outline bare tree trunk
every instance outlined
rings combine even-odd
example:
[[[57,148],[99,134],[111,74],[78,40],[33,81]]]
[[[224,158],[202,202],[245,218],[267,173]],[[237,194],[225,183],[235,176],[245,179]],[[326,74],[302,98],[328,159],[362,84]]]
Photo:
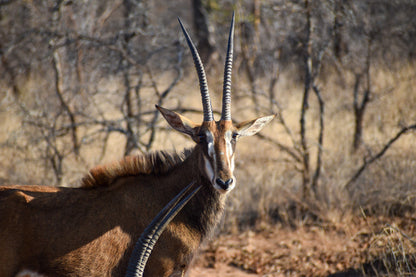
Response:
[[[342,37],[341,32],[342,32],[341,28],[342,26],[341,17],[340,19],[341,15],[342,4],[340,0],[335,0],[334,3],[334,14],[333,35],[333,49],[335,57],[338,61],[341,61],[343,48],[342,45]]]
[[[304,70],[305,74],[304,85],[304,90],[301,109],[300,126],[300,151],[302,159],[303,198],[307,199],[311,197],[311,192],[313,192],[313,196],[316,197],[318,190],[318,183],[322,166],[322,153],[324,133],[324,116],[325,108],[323,99],[319,88],[316,83],[316,79],[320,72],[322,61],[322,59],[329,42],[320,48],[313,61],[312,42],[312,36],[313,28],[311,20],[312,15],[311,8],[311,3],[307,0],[305,0],[304,5],[306,17],[306,25],[305,30],[306,34],[304,44],[303,42],[304,52]],[[312,89],[318,101],[319,109],[319,122],[318,145],[315,168],[312,176],[312,170],[310,162],[311,157],[307,140],[306,129],[306,115],[309,104],[309,96],[311,89]]]
[[[371,88],[370,64],[371,60],[371,39],[369,36],[368,40],[366,58],[365,72],[366,82],[362,99],[361,101],[358,100],[359,96],[359,91],[361,79],[361,74],[356,74],[353,95],[354,99],[353,100],[353,106],[355,119],[354,121],[355,125],[354,128],[353,143],[352,148],[353,152],[357,151],[360,146],[362,142],[363,121],[364,117],[365,110],[370,100]]]
[[[240,39],[241,45],[242,63],[244,67],[250,85],[251,97],[255,107],[256,114],[260,114],[260,107],[258,98],[260,93],[258,79],[256,71],[256,66],[255,62],[257,58],[258,52],[258,47],[260,46],[259,39],[260,10],[260,3],[256,0],[249,16],[252,20],[245,20],[240,23]]]
[[[310,174],[310,167],[309,162],[310,156],[306,136],[306,124],[305,120],[306,116],[306,112],[308,108],[308,101],[309,95],[312,79],[311,73],[312,69],[311,44],[311,14],[310,10],[309,1],[305,0],[304,2],[304,6],[306,14],[306,27],[305,29],[306,35],[304,43],[304,70],[305,74],[304,81],[304,90],[301,109],[300,126],[300,141],[302,153],[302,166],[303,164],[302,173],[303,197],[308,198],[310,194],[309,190]]]
[[[324,113],[325,109],[324,102],[319,89],[316,85],[313,85],[313,89],[318,99],[320,113],[319,114],[319,125],[318,146],[315,171],[313,176],[311,186],[316,197],[317,194],[317,188],[322,166],[322,154],[324,130]]]
[[[362,106],[358,104],[358,98],[360,83],[361,78],[361,74],[356,74],[355,76],[355,80],[353,94],[353,103],[354,117],[355,115],[354,122],[354,132],[352,149],[354,153],[358,148],[361,142],[362,130],[363,110],[359,107]]]
[[[123,77],[125,89],[124,102],[125,110],[123,111],[126,125],[126,139],[127,139],[125,147],[124,155],[129,155],[133,150],[138,148],[137,135],[133,126],[134,122],[134,115],[132,99],[133,95],[133,91],[130,78],[130,69],[132,66],[129,61],[123,59],[122,63],[123,69]],[[123,0],[124,12],[124,27],[125,31],[129,30],[131,24],[130,15],[134,8],[129,0]],[[122,46],[125,53],[131,56],[131,52],[129,46],[129,41],[132,37],[126,36],[122,42]]]
[[[254,36],[254,46],[256,53],[258,49],[256,48],[258,47],[260,43],[260,39],[259,28],[261,21],[261,1],[259,0],[254,0],[253,6],[254,30],[255,31]]]
[[[213,45],[211,44],[210,40],[210,36],[208,18],[207,12],[201,0],[192,0],[193,8],[193,16],[194,24],[196,31],[196,36],[198,44],[198,51],[200,55],[201,59],[204,64],[208,63],[211,56],[215,49]]]
[[[13,69],[10,65],[3,52],[1,42],[0,44],[0,50],[1,64],[10,78],[6,78],[7,81],[7,79],[9,80],[9,84],[12,88],[13,94],[16,99],[21,95],[21,92],[17,84],[16,78],[17,76],[16,72]]]

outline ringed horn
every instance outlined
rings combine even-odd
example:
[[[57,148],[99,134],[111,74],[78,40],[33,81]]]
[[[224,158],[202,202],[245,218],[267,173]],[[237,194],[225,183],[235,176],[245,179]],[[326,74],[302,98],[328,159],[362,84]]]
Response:
[[[155,244],[166,227],[177,214],[199,190],[201,185],[192,190],[194,182],[185,188],[163,208],[148,226],[141,235],[134,248],[127,267],[126,277],[142,277],[144,272],[145,267]],[[187,31],[178,17],[179,23],[184,34],[192,55],[198,76],[203,106],[204,122],[214,121],[214,119],[205,71],[201,59],[195,46]],[[221,119],[225,121],[231,121],[231,87],[234,35],[234,30],[235,14],[233,13],[229,35],[226,58],[224,72],[223,94]]]
[[[179,17],[178,19],[179,23],[184,34],[188,45],[192,54],[193,59],[197,72],[199,81],[203,107],[204,121],[209,122],[214,120],[209,92],[207,82],[205,71],[201,60],[197,50],[193,42],[181,21]],[[233,13],[229,35],[225,65],[224,74],[223,95],[222,120],[231,120],[231,83],[232,73],[233,51],[234,24],[235,18],[235,14]]]
[[[166,227],[176,215],[188,202],[199,190],[201,186],[197,187],[191,191],[195,183],[196,182],[192,182],[177,195],[163,208],[146,228],[141,235],[134,248],[131,256],[129,262],[125,277],[142,277],[144,272],[145,267],[155,244]]]

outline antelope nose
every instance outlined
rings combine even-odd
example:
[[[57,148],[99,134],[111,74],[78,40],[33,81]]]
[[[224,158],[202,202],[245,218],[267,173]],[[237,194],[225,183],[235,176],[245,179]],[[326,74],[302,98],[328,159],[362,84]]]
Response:
[[[232,178],[227,180],[227,181],[224,182],[224,181],[219,178],[217,178],[216,181],[217,185],[222,189],[224,190],[228,190],[230,186],[233,182],[233,179]]]

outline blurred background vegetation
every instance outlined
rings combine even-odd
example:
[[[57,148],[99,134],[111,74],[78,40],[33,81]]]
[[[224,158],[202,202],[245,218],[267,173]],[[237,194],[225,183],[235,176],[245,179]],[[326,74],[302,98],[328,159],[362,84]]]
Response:
[[[75,1],[67,0],[0,0],[0,183],[34,184],[75,186],[90,167],[129,155],[160,149],[181,149],[192,146],[191,142],[181,135],[172,131],[155,110],[154,103],[176,110],[198,121],[202,120],[198,83],[189,51],[186,46],[176,18],[181,17],[195,40],[206,67],[215,112],[220,110],[223,66],[231,12],[236,12],[235,58],[233,73],[233,119],[238,122],[255,116],[275,113],[279,115],[258,137],[248,138],[239,143],[236,174],[239,185],[231,194],[222,231],[240,230],[262,222],[295,225],[310,221],[336,221],[351,214],[362,213],[369,215],[401,215],[415,211],[416,205],[416,70],[416,2],[411,0],[288,1],[278,0],[190,0],[186,1],[108,0]]]

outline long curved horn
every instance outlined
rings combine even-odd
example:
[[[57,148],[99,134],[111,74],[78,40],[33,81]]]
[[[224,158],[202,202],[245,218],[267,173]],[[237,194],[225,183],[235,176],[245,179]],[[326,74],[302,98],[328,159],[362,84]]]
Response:
[[[163,208],[146,228],[141,235],[135,246],[131,255],[125,277],[142,277],[144,272],[145,267],[155,244],[166,227],[175,216],[199,190],[203,186],[199,186],[189,193],[195,183],[196,182],[192,182],[177,195]]]
[[[233,51],[234,24],[235,15],[233,11],[230,29],[228,43],[226,59],[225,63],[224,76],[223,90],[222,113],[221,120],[231,120],[231,85],[232,73]]]
[[[212,109],[211,102],[208,89],[207,81],[205,71],[201,60],[197,50],[188,33],[184,27],[179,17],[178,18],[179,22],[182,30],[186,38],[186,40],[192,54],[194,62],[197,72],[199,80],[204,114],[204,121],[213,121],[214,119]]]

